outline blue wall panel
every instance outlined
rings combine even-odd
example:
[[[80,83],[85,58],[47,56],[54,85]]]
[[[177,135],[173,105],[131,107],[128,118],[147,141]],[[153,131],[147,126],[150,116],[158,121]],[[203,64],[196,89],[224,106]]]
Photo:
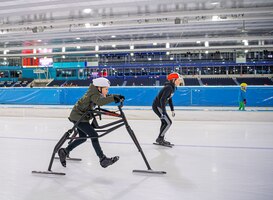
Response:
[[[87,91],[87,87],[71,88],[63,88],[0,88],[0,104],[13,104],[36,105],[72,105]],[[238,101],[239,87],[213,87],[207,86],[203,87],[199,86],[200,87],[179,87],[174,96],[173,97],[174,106],[238,106]],[[154,98],[162,87],[111,87],[109,93],[114,94],[123,94],[126,98],[125,104],[129,106],[151,106]],[[260,87],[250,86],[247,90],[247,106],[273,106],[273,86]]]

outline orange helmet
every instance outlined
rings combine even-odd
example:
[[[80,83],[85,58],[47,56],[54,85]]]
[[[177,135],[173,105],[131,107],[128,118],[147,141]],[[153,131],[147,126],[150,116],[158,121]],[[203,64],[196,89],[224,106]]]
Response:
[[[170,80],[168,81],[175,79],[180,79],[181,77],[178,73],[174,72],[175,73],[172,73],[167,76],[167,80]]]

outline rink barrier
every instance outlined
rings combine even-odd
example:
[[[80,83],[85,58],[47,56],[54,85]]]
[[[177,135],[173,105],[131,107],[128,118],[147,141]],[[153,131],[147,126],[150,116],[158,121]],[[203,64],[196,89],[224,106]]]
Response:
[[[0,88],[0,104],[23,105],[72,105],[87,91],[87,87],[70,87],[66,88],[58,87],[60,88],[47,87],[45,88]],[[186,87],[178,87],[178,88],[173,97],[173,101],[175,106],[238,106],[238,96],[240,87],[236,86],[188,86]],[[151,106],[154,98],[162,87],[158,86],[144,87],[145,86],[137,87],[111,87],[109,93],[116,94],[123,94],[126,98],[125,105],[130,106]],[[273,107],[273,86],[249,86],[247,89],[247,106],[266,107]]]

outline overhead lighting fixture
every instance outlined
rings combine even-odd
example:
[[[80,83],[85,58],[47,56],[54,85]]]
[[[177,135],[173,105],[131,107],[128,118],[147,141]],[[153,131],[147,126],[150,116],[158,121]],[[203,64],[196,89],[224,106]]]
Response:
[[[2,30],[1,29],[0,34],[6,34],[8,32],[4,30]]]
[[[99,46],[97,44],[95,47],[95,51],[99,51]]]
[[[170,48],[170,43],[166,43],[166,48]]]
[[[90,28],[91,26],[91,24],[89,23],[85,23],[85,28]]]
[[[116,36],[114,35],[112,35],[111,38],[116,38]]]
[[[242,40],[242,41],[246,47],[247,45],[248,47],[248,40]]]
[[[134,45],[131,45],[130,48],[132,51],[134,49]]]
[[[37,42],[41,42],[43,40],[38,39],[40,40],[37,40]]]
[[[170,53],[171,52],[166,52],[166,55],[169,55]]]
[[[205,54],[208,54],[209,52],[210,51],[205,51]]]
[[[148,60],[151,61],[151,59],[152,58],[148,57]]]
[[[209,42],[207,41],[205,41],[204,45],[206,46],[204,47],[209,47]]]
[[[33,49],[33,54],[36,54],[37,52],[37,50],[35,49]]]
[[[249,50],[248,51],[247,49],[243,52],[248,53]]]
[[[216,21],[220,20],[220,17],[216,15],[215,15],[213,16],[212,17],[212,21]]]
[[[62,58],[65,59],[66,58],[65,55],[62,55]]]
[[[114,48],[117,46],[114,44],[111,46]]]
[[[95,54],[95,57],[99,57],[99,55],[97,54]]]
[[[202,42],[200,41],[196,41],[197,44],[200,44]]]
[[[130,53],[131,56],[134,56],[134,53]]]
[[[156,41],[154,44],[153,42],[153,46],[156,46],[157,45]]]
[[[66,50],[66,48],[64,47],[62,47],[62,52],[65,52]]]
[[[89,8],[87,8],[82,11],[87,14],[90,13],[91,13],[92,10]]]
[[[78,46],[75,48],[79,49],[82,47]]]
[[[76,40],[80,40],[82,38],[78,37],[77,36]]]
[[[172,57],[170,57],[170,60],[174,60],[174,58]]]

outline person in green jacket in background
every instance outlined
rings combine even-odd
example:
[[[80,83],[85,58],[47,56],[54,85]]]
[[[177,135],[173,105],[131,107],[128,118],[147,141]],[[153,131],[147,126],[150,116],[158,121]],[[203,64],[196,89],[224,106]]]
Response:
[[[245,111],[246,99],[246,92],[247,84],[245,83],[241,83],[240,86],[241,86],[238,99],[239,103],[239,110],[241,110]]]
[[[107,79],[102,77],[100,78],[93,79],[93,84],[90,85],[87,91],[84,96],[79,99],[74,106],[70,114],[69,119],[75,123],[80,119],[85,112],[92,110],[97,106],[102,106],[113,102],[117,103],[122,101],[126,98],[121,95],[108,95],[108,90],[110,86],[110,81]],[[78,125],[79,137],[92,137],[91,140],[92,144],[97,156],[98,156],[100,161],[100,165],[105,168],[114,163],[120,158],[117,156],[109,158],[105,156],[100,145],[98,138],[98,134],[95,130],[91,123],[89,122],[92,118],[92,116],[86,116]],[[65,148],[60,148],[58,151],[59,158],[61,163],[63,167],[66,167],[66,159],[70,152],[75,148],[86,141],[86,139],[76,139]]]

